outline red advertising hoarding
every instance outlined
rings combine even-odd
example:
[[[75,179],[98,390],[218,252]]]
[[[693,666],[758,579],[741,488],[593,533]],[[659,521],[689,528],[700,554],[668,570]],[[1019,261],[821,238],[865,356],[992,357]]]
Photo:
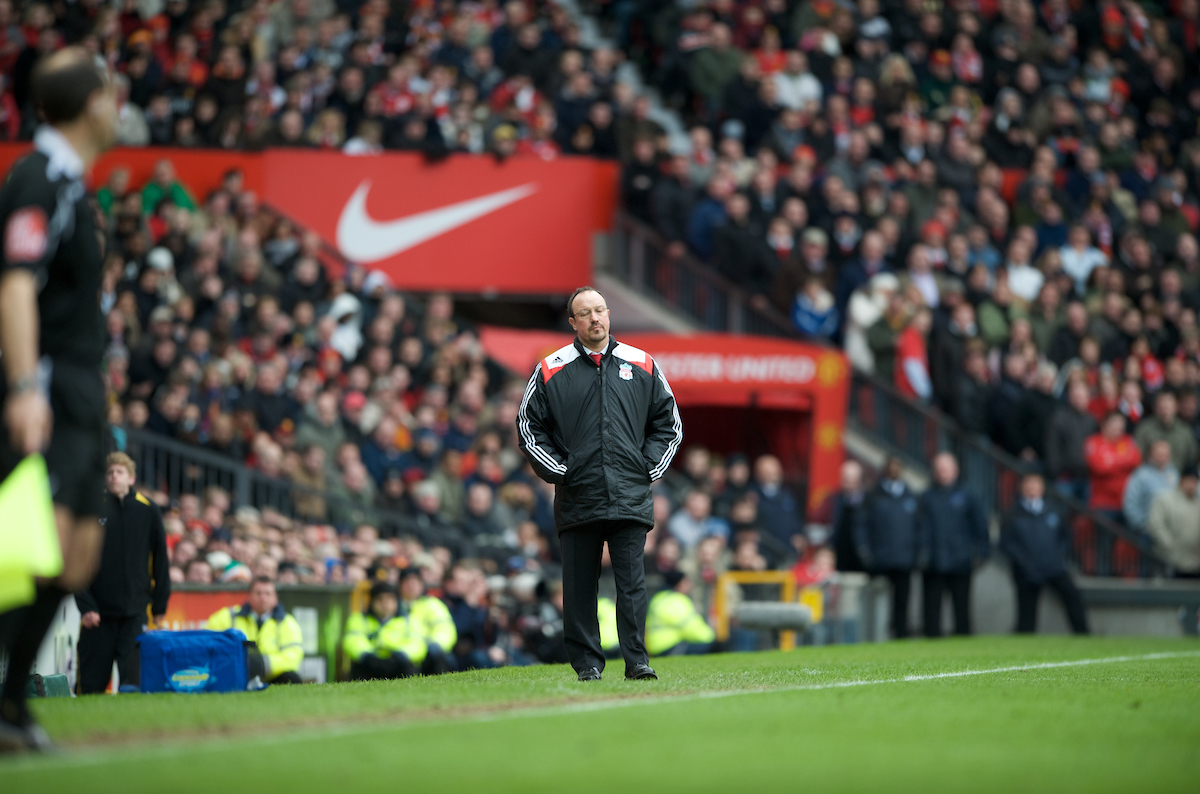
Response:
[[[610,229],[616,194],[616,164],[584,158],[564,158],[549,162],[534,158],[514,158],[501,162],[486,156],[456,155],[432,164],[417,154],[395,153],[360,158],[324,151],[271,150],[259,153],[172,149],[118,149],[104,155],[93,170],[92,185],[101,186],[115,167],[128,167],[135,190],[146,184],[158,159],[170,159],[180,179],[200,202],[221,183],[221,176],[232,167],[243,169],[246,188],[255,191],[263,202],[321,237],[346,260],[387,273],[398,288],[416,291],[444,290],[475,294],[563,294],[590,280],[593,233]],[[0,168],[6,169],[30,147],[24,144],[0,144]]]

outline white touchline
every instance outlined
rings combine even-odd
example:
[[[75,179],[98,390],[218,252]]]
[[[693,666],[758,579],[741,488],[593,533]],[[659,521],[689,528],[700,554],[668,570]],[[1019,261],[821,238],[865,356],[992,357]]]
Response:
[[[519,719],[560,716],[632,707],[765,694],[827,690],[889,684],[920,682],[1012,672],[1179,658],[1200,657],[1200,651],[1156,653],[1037,663],[880,679],[854,679],[846,681],[698,692],[646,697],[629,697],[569,703],[555,706],[521,708],[443,720],[413,720],[385,725],[375,720],[271,734],[203,739],[197,743],[178,743],[141,747],[129,750],[96,749],[65,756],[17,758],[11,764],[0,764],[0,777],[7,771],[35,767],[98,766],[124,758],[188,756],[201,752],[221,750],[229,745],[246,746],[264,746],[310,740],[338,738],[455,723],[490,723]]]

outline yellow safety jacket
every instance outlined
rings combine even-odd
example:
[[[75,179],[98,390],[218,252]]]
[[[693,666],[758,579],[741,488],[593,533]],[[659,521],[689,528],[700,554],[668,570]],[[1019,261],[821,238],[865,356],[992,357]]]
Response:
[[[715,633],[698,611],[690,597],[672,590],[665,590],[655,595],[649,603],[645,639],[646,648],[651,655],[663,654],[681,642],[706,643],[714,641]]]
[[[457,641],[457,630],[448,608],[440,599],[432,596],[423,596],[412,602],[401,602],[400,612],[406,614],[421,637],[428,644],[436,644],[446,653],[452,652]]]
[[[604,651],[611,651],[619,647],[619,637],[618,633],[615,602],[611,599],[601,597],[598,601],[598,616],[601,646]]]
[[[427,653],[426,641],[408,617],[397,615],[382,624],[374,614],[368,611],[353,614],[348,618],[343,643],[343,652],[352,660],[372,653],[384,659],[395,653],[404,653],[415,665],[423,662]]]
[[[301,630],[296,620],[279,605],[259,624],[248,604],[238,607],[226,607],[213,614],[207,622],[207,629],[215,631],[223,631],[231,628],[241,631],[248,640],[255,642],[264,660],[268,681],[285,672],[298,671],[304,656]]]

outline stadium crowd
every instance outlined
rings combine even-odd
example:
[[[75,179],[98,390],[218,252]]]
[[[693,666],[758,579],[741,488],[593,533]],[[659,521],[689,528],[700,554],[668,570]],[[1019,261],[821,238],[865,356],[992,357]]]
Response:
[[[636,144],[622,184],[626,209],[664,237],[666,257],[688,252],[711,264],[757,303],[788,315],[801,332],[842,344],[854,363],[1046,473],[1055,487],[1144,531],[1151,504],[1143,489],[1126,499],[1126,479],[1159,440],[1167,440],[1174,472],[1196,466],[1200,423],[1200,245],[1200,5],[1191,0],[1164,3],[1104,2],[818,2],[716,2],[678,10],[668,4],[614,4],[614,19],[622,34],[655,42],[651,65],[662,89],[693,121],[689,147],[666,153]]]
[[[1177,473],[1195,465],[1200,379],[1200,253],[1194,233],[1200,216],[1200,82],[1196,82],[1200,3],[1174,0],[1161,10],[1127,2],[797,2],[601,3],[665,97],[692,122],[686,149],[675,149],[648,116],[649,100],[615,78],[620,52],[580,47],[578,27],[553,3],[337,3],[315,0],[44,4],[0,1],[0,135],[29,136],[28,78],[35,59],[67,42],[82,42],[116,69],[124,144],[222,147],[309,146],[360,154],[396,150],[620,157],[623,206],[662,234],[670,257],[689,251],[810,333],[844,344],[852,360],[1046,471],[1054,484],[1138,526],[1154,512],[1165,440]],[[234,505],[220,488],[156,497],[164,506],[175,581],[317,583],[400,578],[400,570],[417,568],[428,591],[446,599],[473,665],[553,659],[562,621],[550,490],[528,471],[513,438],[523,386],[491,362],[447,294],[418,299],[395,290],[384,275],[352,267],[333,279],[319,261],[319,241],[262,208],[235,169],[210,196],[194,196],[165,157],[144,186],[118,168],[97,195],[109,236],[102,297],[110,344],[106,358],[115,446],[137,453],[127,429],[144,429],[199,446],[304,489],[289,514]],[[718,460],[696,448],[661,487],[647,555],[651,588],[684,589],[707,615],[716,573],[726,567],[760,570],[801,561],[797,574],[819,582],[833,570],[829,557],[806,552],[802,509],[773,458]],[[1168,508],[1187,519],[1196,496]]]
[[[119,144],[242,149],[269,146],[320,148],[364,155],[386,149],[419,151],[436,158],[454,152],[517,154],[553,159],[564,153],[611,158],[630,147],[633,135],[646,124],[647,102],[615,77],[622,58],[614,49],[581,47],[578,27],[562,7],[554,3],[506,2],[397,4],[379,0],[363,3],[326,0],[120,2],[47,3],[0,1],[0,70],[5,76],[0,105],[0,138],[29,137],[36,123],[30,102],[29,79],[36,59],[66,43],[80,43],[115,70],[121,105]]]

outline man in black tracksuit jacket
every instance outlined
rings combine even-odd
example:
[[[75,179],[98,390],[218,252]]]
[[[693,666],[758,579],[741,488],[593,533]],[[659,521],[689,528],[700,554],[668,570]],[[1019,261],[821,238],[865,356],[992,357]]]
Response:
[[[597,592],[603,547],[607,540],[617,591],[617,625],[627,678],[652,678],[643,639],[648,603],[643,560],[646,533],[654,525],[651,483],[665,474],[682,440],[682,425],[671,389],[655,361],[645,352],[610,338],[608,310],[603,297],[591,287],[577,289],[567,304],[569,321],[578,338],[541,361],[530,378],[517,419],[520,446],[539,477],[556,486],[555,519],[562,546],[564,598],[564,637],[569,659],[581,680],[598,680],[605,664],[598,627]]]
[[[952,598],[956,635],[970,635],[970,593],[973,568],[987,558],[990,550],[990,542],[985,515],[979,500],[960,481],[957,460],[949,452],[941,452],[934,458],[934,483],[920,498],[918,506],[918,560],[923,572],[922,585],[923,597],[924,635],[930,638],[941,636],[942,604],[948,590]]]
[[[1017,633],[1033,633],[1036,629],[1039,594],[1043,586],[1049,586],[1056,592],[1062,602],[1073,631],[1080,634],[1088,634],[1088,622],[1082,598],[1067,569],[1067,562],[1071,541],[1070,529],[1067,520],[1044,501],[1045,482],[1039,474],[1031,473],[1022,478],[1019,503],[1005,516],[1001,529],[1000,548],[1010,558],[1017,594]]]
[[[908,615],[912,573],[917,560],[917,497],[900,477],[903,468],[897,459],[888,459],[878,485],[866,496],[863,519],[856,526],[859,538],[856,544],[860,559],[872,574],[887,577],[892,587],[892,603],[891,626],[893,638],[901,639],[909,636]]]
[[[105,535],[100,567],[94,580],[87,589],[76,594],[76,603],[82,615],[79,643],[79,694],[104,693],[110,679],[112,666],[116,660],[122,684],[140,685],[140,675],[136,642],[147,621],[147,606],[158,624],[166,612],[170,591],[169,564],[164,527],[159,509],[149,499],[132,488],[136,471],[134,462],[126,454],[117,452],[107,457],[103,514]]]

